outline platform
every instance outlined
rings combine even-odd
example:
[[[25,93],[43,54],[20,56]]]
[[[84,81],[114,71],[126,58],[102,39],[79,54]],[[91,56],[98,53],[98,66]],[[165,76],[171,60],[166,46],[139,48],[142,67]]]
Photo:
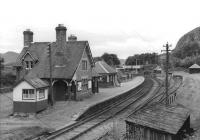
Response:
[[[93,106],[99,103],[114,97],[120,94],[122,94],[138,86],[144,82],[144,77],[140,76],[137,76],[131,81],[124,83],[122,83],[120,87],[108,88],[100,88],[99,93],[97,93],[90,97],[85,99],[82,101],[74,101],[60,102],[56,102],[55,106],[52,108],[50,108],[36,116],[43,122],[49,126],[49,125],[54,128],[58,128],[68,123],[73,123],[76,118],[85,111],[92,106]]]
[[[2,116],[0,120],[2,122],[9,122],[2,125],[1,127],[3,131],[5,127],[5,132],[8,130],[17,129],[21,131],[21,130],[17,128],[24,127],[28,132],[27,123],[30,128],[34,126],[39,126],[37,127],[43,128],[58,129],[64,126],[69,124],[74,123],[76,118],[90,107],[94,105],[124,93],[138,86],[144,82],[144,77],[140,76],[137,76],[132,80],[128,82],[123,83],[122,82],[120,87],[108,88],[100,88],[99,90],[100,92],[93,95],[81,101],[68,101],[56,102],[56,104],[52,107],[50,107],[44,111],[43,111],[39,113],[34,117],[27,118],[21,119],[23,118],[14,118],[10,117],[10,118]],[[17,123],[14,122],[20,122],[20,125]],[[10,124],[8,123],[13,122]],[[36,131],[38,130],[33,130]]]

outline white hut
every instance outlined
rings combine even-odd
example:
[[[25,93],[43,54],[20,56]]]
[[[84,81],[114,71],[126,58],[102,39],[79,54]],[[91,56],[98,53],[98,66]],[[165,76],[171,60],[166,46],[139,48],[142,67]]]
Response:
[[[42,80],[38,78],[25,78],[21,80],[14,86],[13,91],[13,112],[16,113],[35,113],[39,111],[44,110],[48,105],[48,84]]]

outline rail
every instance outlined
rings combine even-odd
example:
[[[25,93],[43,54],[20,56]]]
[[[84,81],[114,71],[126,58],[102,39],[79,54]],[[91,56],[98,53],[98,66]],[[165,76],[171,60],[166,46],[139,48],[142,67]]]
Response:
[[[53,139],[62,135],[62,137],[67,137],[67,139],[71,139],[71,140],[75,139],[85,133],[89,131],[93,128],[96,127],[104,122],[108,120],[112,117],[116,115],[132,104],[136,102],[140,99],[144,97],[149,91],[150,87],[151,89],[153,85],[153,82],[149,79],[148,79],[140,86],[139,86],[132,90],[127,93],[124,97],[119,100],[116,99],[114,102],[109,101],[110,103],[106,108],[102,109],[99,106],[99,112],[98,112],[94,114],[90,114],[89,117],[86,118],[84,117],[78,121],[73,124],[55,131],[50,132],[45,134],[37,137],[33,139],[35,140],[46,139],[48,140]],[[80,130],[81,128],[81,132]],[[78,131],[79,129],[79,133]]]
[[[113,99],[113,102],[109,100],[106,101],[106,106],[105,108],[101,108],[102,104],[98,106],[98,105],[90,112],[86,112],[88,113],[87,117],[83,116],[78,119],[80,120],[71,125],[62,128],[58,130],[43,134],[34,138],[33,140],[39,140],[44,139],[49,140],[54,139],[58,137],[63,137],[67,139],[73,140],[78,138],[92,129],[100,125],[104,122],[107,121],[127,108],[131,105],[132,105],[142,98],[148,93],[150,88],[152,88],[153,84],[153,82],[149,79],[148,79],[140,86],[139,86],[125,94],[123,97],[119,96]],[[153,97],[147,99],[143,104],[141,104],[135,108],[133,113],[136,112],[144,107],[149,105],[154,102],[164,100],[164,98],[163,94],[165,90],[165,88],[161,85],[163,85],[161,80],[156,79],[155,81],[158,83],[158,87],[155,91],[155,96],[151,96]],[[171,93],[171,94],[176,90],[178,89],[180,85],[179,84],[176,89],[169,93]],[[94,113],[91,112],[98,110],[98,111]],[[170,89],[174,89],[173,85]]]

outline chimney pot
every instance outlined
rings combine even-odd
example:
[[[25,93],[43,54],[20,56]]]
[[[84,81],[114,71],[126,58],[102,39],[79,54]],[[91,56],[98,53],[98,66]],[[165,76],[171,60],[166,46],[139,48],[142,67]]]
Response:
[[[68,38],[68,41],[77,41],[77,37],[75,35],[71,34]]]

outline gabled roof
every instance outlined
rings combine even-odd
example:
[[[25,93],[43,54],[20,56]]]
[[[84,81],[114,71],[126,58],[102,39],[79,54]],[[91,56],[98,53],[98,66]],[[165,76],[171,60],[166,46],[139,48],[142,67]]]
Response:
[[[85,50],[88,55],[90,61],[93,67],[93,60],[89,46],[88,41],[67,41],[64,46],[60,47],[57,46],[56,42],[53,42],[51,46],[52,46],[52,78],[60,78],[71,79],[73,76],[76,70],[84,52]],[[34,42],[36,43],[32,43],[30,47],[24,47],[24,48],[21,53],[17,60],[17,64],[21,63],[22,62],[21,58],[28,52],[35,58],[37,58],[39,62],[33,67],[26,76],[27,77],[32,78],[36,77],[43,78],[50,78],[49,65],[48,46],[49,42]]]
[[[33,59],[38,60],[45,59],[43,58],[47,55],[44,56],[45,51],[46,52],[49,42],[34,42],[36,43],[32,43],[30,47],[24,47],[18,57],[14,66],[22,66],[22,60],[27,53],[29,53]]]
[[[40,88],[48,87],[49,86],[48,83],[38,78],[25,78],[23,79],[22,79],[16,83],[14,87],[15,87],[20,83],[23,81],[25,81],[35,88],[37,89]]]
[[[102,74],[108,73],[109,74],[113,73],[117,73],[115,69],[108,65],[106,62],[102,61],[97,61],[95,64],[95,69],[97,73]]]
[[[194,69],[200,69],[200,66],[197,64],[194,64],[188,68],[191,69],[191,68]]]
[[[100,76],[96,71],[95,67],[93,67],[92,70],[92,77],[100,77]]]
[[[144,126],[158,130],[166,132],[172,134],[177,134],[177,133],[183,125],[189,116],[188,110],[187,109],[180,106],[167,106],[160,104],[155,104],[148,107],[147,107],[133,114],[128,117],[127,121],[130,122]]]

